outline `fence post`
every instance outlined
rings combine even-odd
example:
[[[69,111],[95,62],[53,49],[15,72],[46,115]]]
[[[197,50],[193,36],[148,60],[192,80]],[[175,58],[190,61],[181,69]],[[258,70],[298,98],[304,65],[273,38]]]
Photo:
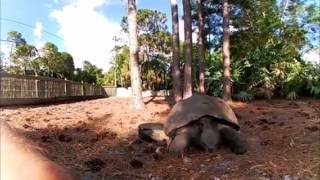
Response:
[[[64,94],[66,98],[67,96],[67,78],[63,79],[65,80],[64,83]]]
[[[95,83],[93,82],[90,89],[91,89],[91,93],[90,94],[91,96],[95,96]]]
[[[84,96],[85,95],[84,92],[84,84],[82,80],[81,83],[81,95]]]
[[[44,92],[44,98],[48,98],[48,81],[46,78],[43,82],[44,84],[43,88],[44,86],[44,90],[45,94]]]
[[[36,98],[39,98],[39,86],[38,88],[39,84],[39,81],[36,77],[35,84],[35,94]]]

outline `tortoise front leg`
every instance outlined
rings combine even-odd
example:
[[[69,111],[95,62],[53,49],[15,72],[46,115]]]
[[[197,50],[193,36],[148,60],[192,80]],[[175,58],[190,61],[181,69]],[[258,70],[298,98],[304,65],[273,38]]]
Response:
[[[244,154],[246,151],[247,153],[247,144],[245,140],[240,136],[240,133],[233,129],[229,127],[224,127],[220,129],[220,131],[223,143],[227,145],[231,150],[233,153],[238,154]]]
[[[179,134],[174,137],[169,145],[169,152],[174,154],[177,155],[183,155],[184,152],[187,147],[189,146],[190,140],[187,134],[186,133],[183,133]]]

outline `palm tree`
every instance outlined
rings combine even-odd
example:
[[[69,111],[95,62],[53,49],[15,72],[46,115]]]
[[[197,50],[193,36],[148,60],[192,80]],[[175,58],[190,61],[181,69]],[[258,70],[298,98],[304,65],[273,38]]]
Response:
[[[183,95],[183,99],[185,99],[191,96],[192,96],[192,32],[191,21],[192,23],[191,15],[191,11],[190,0],[183,0],[184,21],[184,33],[185,37],[184,50],[185,59],[184,70],[184,84]]]
[[[203,0],[197,0],[197,5],[198,9],[197,12],[199,21],[198,28],[199,31],[198,36],[199,55],[200,60],[199,63],[199,89],[200,93],[205,93],[205,66],[204,62],[205,60],[205,56],[204,37],[204,20],[202,7],[203,5]]]
[[[133,108],[138,109],[144,109],[144,104],[142,100],[141,83],[138,61],[138,51],[137,30],[137,15],[136,4],[136,0],[128,0],[128,27],[130,46],[130,64],[131,84],[132,90],[133,104]]]
[[[171,4],[172,24],[172,38],[173,42],[172,46],[172,68],[173,88],[173,93],[175,101],[176,102],[180,101],[181,99],[182,92],[181,91],[181,86],[180,73],[181,75],[180,69],[179,50],[179,25],[178,12],[178,8],[177,1],[175,0],[171,0]]]
[[[223,0],[223,7],[222,5],[223,11],[223,50],[222,48],[223,54],[223,99],[227,101],[230,101],[231,99],[231,92],[232,86],[231,82],[230,67],[231,63],[230,54],[230,48],[229,21],[229,15],[228,4],[228,0]]]

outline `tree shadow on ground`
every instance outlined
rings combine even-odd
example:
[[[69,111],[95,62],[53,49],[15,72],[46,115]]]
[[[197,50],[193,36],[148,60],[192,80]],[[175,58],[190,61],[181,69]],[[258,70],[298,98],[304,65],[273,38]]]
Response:
[[[151,96],[147,98],[148,99],[143,102],[147,105],[152,102],[156,104],[168,104],[171,109],[173,107],[175,103],[174,102],[174,98],[171,96],[164,96],[160,98],[162,99],[158,99],[158,97],[156,96]]]
[[[136,156],[137,152],[143,152],[144,146],[131,145],[136,137],[136,133],[129,134],[126,138],[119,137],[118,134],[111,129],[99,128],[92,124],[88,124],[80,121],[78,124],[71,127],[66,127],[60,128],[54,125],[50,125],[44,129],[39,129],[28,127],[29,131],[19,131],[26,137],[42,149],[42,153],[51,160],[67,167],[81,179],[125,179],[134,175],[143,177],[142,172],[130,166],[130,161]],[[130,172],[133,170],[138,171],[134,173]]]

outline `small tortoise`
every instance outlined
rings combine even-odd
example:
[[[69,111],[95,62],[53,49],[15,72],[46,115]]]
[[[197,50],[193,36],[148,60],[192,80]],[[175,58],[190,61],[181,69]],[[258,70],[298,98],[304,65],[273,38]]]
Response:
[[[180,154],[187,148],[192,145],[200,146],[209,151],[211,151],[215,149],[219,143],[224,143],[229,146],[234,153],[239,154],[244,154],[247,150],[245,141],[240,136],[239,132],[240,127],[237,118],[229,105],[219,98],[213,97],[206,95],[195,94],[187,99],[178,102],[172,109],[169,114],[166,122],[163,128],[165,135],[160,133],[162,136],[154,136],[160,132],[154,133],[152,139],[156,141],[159,139],[164,139],[166,134],[169,138],[168,145],[169,152]],[[139,126],[139,135],[145,134],[146,131],[141,130],[140,126],[143,126],[143,124]],[[154,129],[149,126],[149,134]],[[159,126],[157,126],[159,130]]]

